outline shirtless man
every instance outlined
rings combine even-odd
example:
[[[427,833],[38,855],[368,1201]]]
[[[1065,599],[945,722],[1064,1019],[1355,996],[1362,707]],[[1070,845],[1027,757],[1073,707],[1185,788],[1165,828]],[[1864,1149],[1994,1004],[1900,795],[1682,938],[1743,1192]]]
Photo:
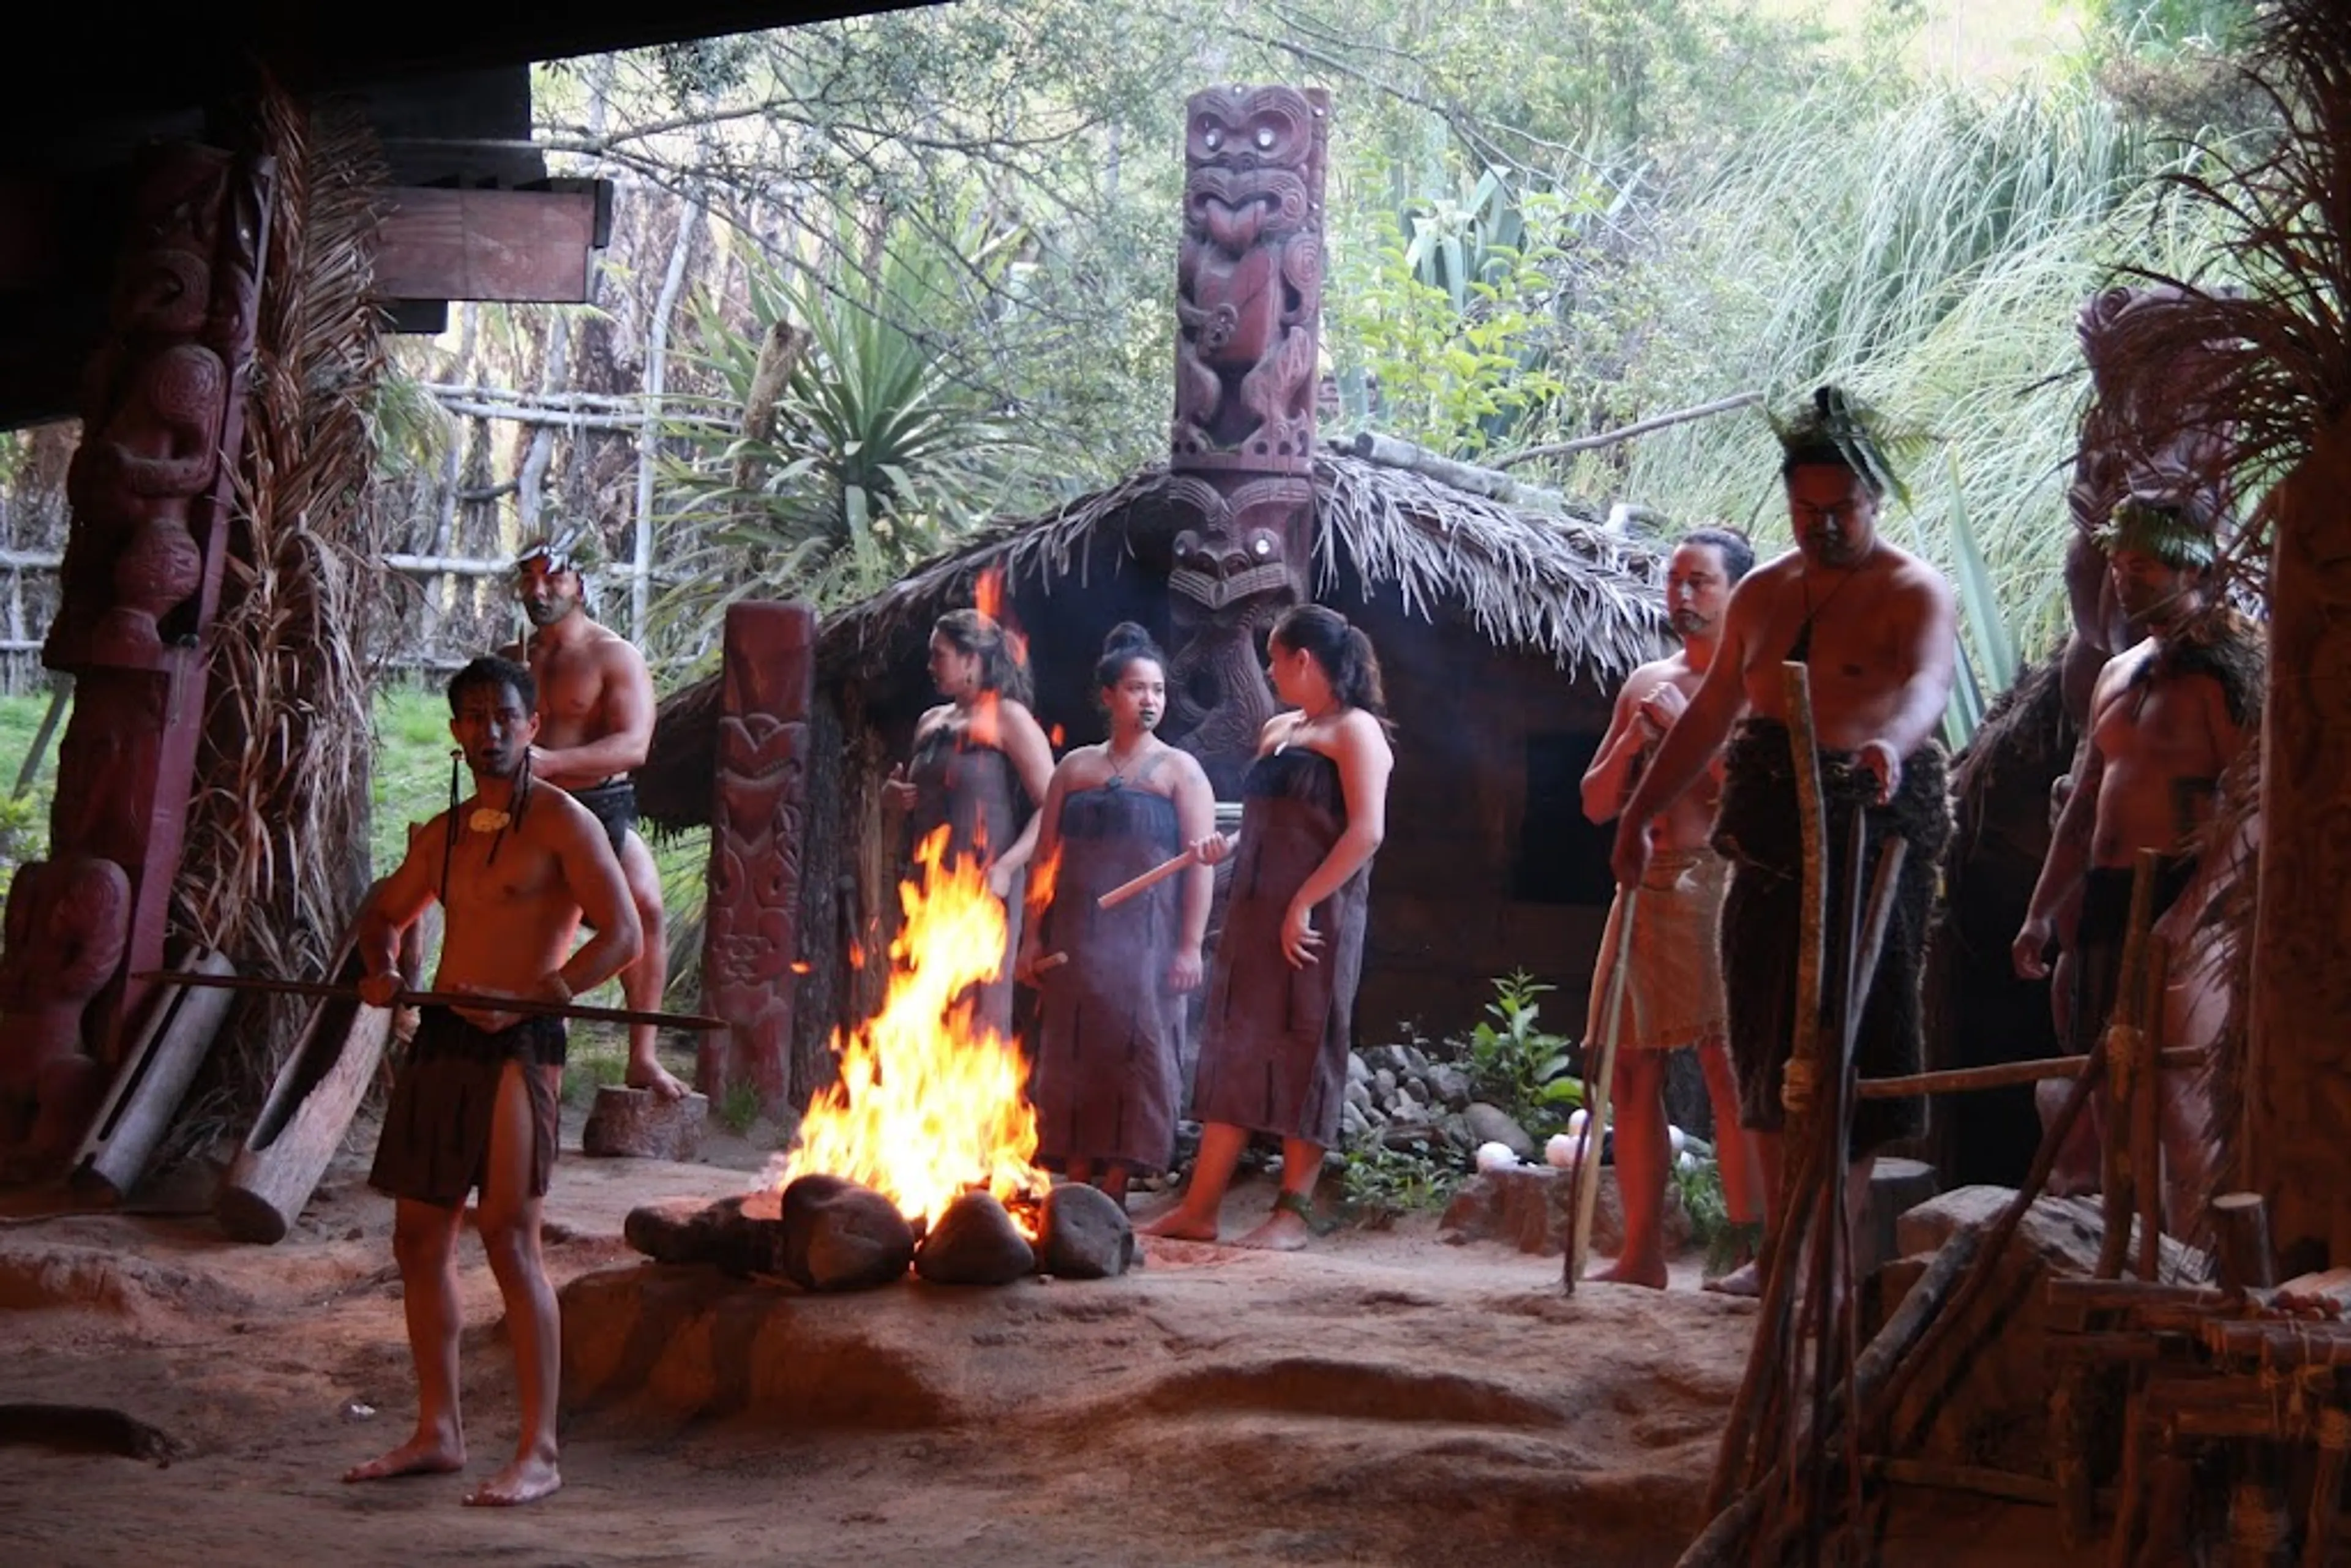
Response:
[[[1792,1044],[1797,937],[1802,894],[1800,831],[1782,664],[1806,663],[1828,821],[1828,932],[1844,930],[1845,852],[1854,812],[1863,813],[1869,849],[1897,832],[1910,842],[1878,970],[1863,1009],[1855,1059],[1865,1078],[1917,1071],[1922,1047],[1917,971],[1949,816],[1942,748],[1933,738],[1949,700],[1954,672],[1956,613],[1951,589],[1930,566],[1878,536],[1877,507],[1888,480],[1865,430],[1834,389],[1823,388],[1808,418],[1783,433],[1783,479],[1797,548],[1747,574],[1731,595],[1713,661],[1620,815],[1612,862],[1621,886],[1639,885],[1650,864],[1649,824],[1702,777],[1728,737],[1714,844],[1733,864],[1719,932],[1730,1048],[1764,1180],[1767,1229],[1781,1224],[1782,1075]],[[1866,1100],[1856,1106],[1848,1152],[1848,1202],[1859,1209],[1876,1147],[1924,1132],[1924,1100]]]
[[[2246,726],[2259,699],[2251,645],[2240,648],[2229,624],[2204,621],[2213,527],[2203,503],[2137,496],[2118,506],[2105,537],[2114,591],[2137,641],[2105,664],[2095,683],[2088,724],[2076,753],[2060,816],[2011,956],[2020,977],[2047,978],[2051,947],[2062,942],[2071,959],[2071,996],[2056,999],[2060,1025],[2077,1053],[2095,1049],[2116,1004],[2136,862],[2143,849],[2158,852],[2152,914],[2160,919],[2195,875],[2194,843],[2210,819],[2220,773],[2246,745]],[[2068,1144],[2061,1173],[2074,1190],[2095,1190],[2098,1173],[2095,1135]],[[2177,1120],[2181,1098],[2175,1084],[2164,1097],[2168,1120]],[[2060,930],[2064,914],[2078,902],[2072,932]]]
[[[527,662],[539,690],[541,735],[529,758],[533,775],[567,790],[603,823],[622,867],[644,937],[642,955],[620,975],[628,1008],[649,1012],[662,1009],[667,977],[664,912],[658,869],[643,840],[634,831],[636,797],[627,775],[647,758],[655,719],[654,690],[644,660],[627,641],[590,618],[584,572],[593,569],[593,532],[584,527],[560,538],[535,540],[516,560],[516,591],[533,629],[523,643],[502,650],[503,656]],[[686,1087],[658,1061],[655,1026],[632,1025],[624,1083],[672,1101],[684,1095]]]
[[[1718,782],[1709,775],[1652,821],[1647,840],[1652,857],[1635,909],[1612,1088],[1614,1146],[1625,1210],[1625,1241],[1617,1260],[1597,1279],[1663,1289],[1667,1281],[1661,1221],[1671,1153],[1663,1100],[1669,1052],[1695,1046],[1715,1111],[1718,1156],[1729,1217],[1740,1224],[1761,1219],[1760,1179],[1748,1142],[1738,1126],[1739,1094],[1724,1043],[1724,1009],[1715,937],[1728,867],[1709,845]],[[1669,561],[1665,601],[1681,651],[1635,669],[1616,699],[1609,729],[1582,782],[1583,811],[1600,824],[1618,816],[1644,764],[1697,690],[1714,658],[1720,622],[1734,586],[1753,564],[1753,549],[1745,537],[1719,528],[1701,528],[1685,536]],[[1586,1040],[1599,1039],[1611,973],[1604,964],[1593,977]],[[1619,893],[1601,944],[1602,958],[1617,951],[1625,895]],[[1743,1270],[1718,1284],[1740,1294],[1753,1270]]]
[[[559,1020],[492,1008],[423,1009],[414,1041],[394,1085],[370,1182],[396,1198],[393,1241],[419,1393],[417,1428],[406,1443],[344,1475],[347,1482],[460,1470],[466,1461],[456,1378],[462,1319],[454,1260],[467,1192],[479,1186],[477,1228],[502,1296],[516,1362],[522,1427],[515,1458],[466,1496],[470,1505],[528,1503],[560,1487],[556,1435],[560,1322],[541,1253],[541,1207],[556,1150],[565,1033]],[[366,969],[360,994],[371,1006],[390,1006],[399,987],[399,937],[437,896],[446,918],[436,989],[565,1002],[609,978],[635,956],[642,936],[619,865],[595,817],[558,789],[534,789],[523,764],[538,728],[528,671],[499,658],[473,662],[450,682],[451,727],[475,779],[475,795],[415,833],[404,862],[372,892],[358,923],[357,947]],[[584,919],[594,932],[575,952],[571,944]]]

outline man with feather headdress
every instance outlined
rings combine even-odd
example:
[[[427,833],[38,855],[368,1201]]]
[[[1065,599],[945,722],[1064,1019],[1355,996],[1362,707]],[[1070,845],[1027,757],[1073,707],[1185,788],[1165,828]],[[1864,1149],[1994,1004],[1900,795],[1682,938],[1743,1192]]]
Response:
[[[1827,931],[1845,930],[1846,852],[1855,812],[1867,824],[1867,854],[1894,835],[1909,843],[1878,968],[1859,1019],[1855,1062],[1865,1078],[1917,1071],[1922,1053],[1918,976],[1938,864],[1949,827],[1944,751],[1935,737],[1952,690],[1957,610],[1950,587],[1934,568],[1878,535],[1878,506],[1898,485],[1865,414],[1836,387],[1821,387],[1800,416],[1777,428],[1795,548],[1748,573],[1729,602],[1715,658],[1619,819],[1612,865],[1622,885],[1638,885],[1650,858],[1646,825],[1698,779],[1721,747],[1724,779],[1713,843],[1733,864],[1719,931],[1729,1042],[1740,1081],[1742,1123],[1754,1132],[1768,1203],[1779,1199],[1782,1080],[1792,1050],[1802,881],[1797,800],[1782,664],[1806,664],[1826,810]],[[1925,1131],[1924,1100],[1863,1101],[1854,1115],[1848,1190],[1858,1203],[1876,1149]]]
[[[2241,618],[2208,604],[2216,528],[2210,505],[2191,491],[2173,495],[2132,495],[2117,506],[2095,541],[2107,556],[2113,592],[2137,640],[2099,671],[2060,814],[2011,956],[2020,977],[2048,977],[2052,947],[2062,946],[2071,956],[2070,996],[2059,997],[2061,1024],[2076,1053],[2095,1049],[2117,998],[2136,862],[2142,850],[2158,853],[2152,912],[2158,919],[2186,893],[2197,872],[2196,847],[2212,816],[2221,774],[2244,748],[2263,696],[2263,649],[2258,632]],[[2095,1142],[2085,1137],[2062,1160],[2059,1172],[2085,1191],[2096,1186]],[[2165,1096],[2166,1122],[2177,1123],[2186,1109],[2175,1092]],[[2180,1127],[2167,1125],[2167,1144],[2176,1155],[2183,1148]],[[2078,912],[2065,931],[2060,917],[2078,897]]]

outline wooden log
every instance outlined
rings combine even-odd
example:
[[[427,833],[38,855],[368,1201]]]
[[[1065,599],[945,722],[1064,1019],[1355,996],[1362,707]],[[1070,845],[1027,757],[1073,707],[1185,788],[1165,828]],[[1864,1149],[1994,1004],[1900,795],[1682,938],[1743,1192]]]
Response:
[[[2174,1284],[2157,1281],[2053,1277],[2044,1286],[2046,1299],[2051,1307],[2080,1312],[2172,1307],[2219,1311],[2231,1304],[2227,1291],[2211,1286]]]
[[[664,1099],[648,1089],[607,1084],[600,1087],[582,1131],[582,1153],[594,1157],[639,1157],[688,1163],[698,1154],[709,1103],[705,1095],[693,1092],[675,1099]]]
[[[253,1127],[233,1157],[215,1200],[215,1215],[225,1234],[236,1239],[272,1245],[285,1237],[340,1147],[383,1058],[394,1015],[391,1009],[362,1006],[354,997],[321,999],[281,1068]],[[336,958],[335,975],[354,987],[363,967],[348,934]],[[438,904],[429,906],[417,925],[439,926]]]
[[[2266,1201],[2259,1192],[2237,1191],[2218,1195],[2209,1207],[2215,1237],[2220,1278],[2226,1291],[2240,1295],[2250,1290],[2271,1288],[2274,1283],[2274,1255],[2271,1246]]]
[[[2351,1366],[2351,1324],[2323,1321],[2239,1321],[2217,1319],[2203,1324],[2203,1343],[2213,1354],[2231,1362],[2267,1368]]]
[[[2047,1478],[1976,1466],[1938,1463],[1917,1459],[1872,1456],[1864,1460],[1865,1474],[1887,1483],[1956,1491],[2037,1506],[2053,1506],[2057,1500],[2055,1485]]]
[[[2332,1559],[2342,1504],[2343,1483],[2347,1459],[2351,1459],[2351,1414],[2339,1400],[2329,1400],[2318,1411],[2315,1427],[2318,1452],[2307,1508],[2300,1568],[2325,1568]]]
[[[2166,1434],[2152,1465],[2142,1548],[2133,1568],[2174,1568],[2189,1558],[2188,1535],[2190,1507],[2194,1490],[2194,1468],[2189,1457],[2178,1451],[2171,1437]]]
[[[233,996],[228,991],[164,985],[156,988],[108,1094],[75,1156],[68,1179],[76,1192],[89,1201],[118,1205],[136,1185],[163,1137],[209,1051]],[[200,948],[183,966],[205,974],[225,974],[231,967],[225,955]]]
[[[2137,1541],[2143,1531],[2146,1504],[2147,1472],[2155,1438],[2142,1410],[2133,1404],[2126,1404],[2123,1456],[2116,1490],[2116,1520],[2108,1541],[2107,1562],[2109,1568],[2131,1568]]]

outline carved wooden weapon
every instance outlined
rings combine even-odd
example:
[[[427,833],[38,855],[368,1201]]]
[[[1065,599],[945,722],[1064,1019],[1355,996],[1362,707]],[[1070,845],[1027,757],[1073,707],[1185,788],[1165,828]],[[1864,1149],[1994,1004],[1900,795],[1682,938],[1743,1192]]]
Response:
[[[594,1006],[486,993],[402,989],[395,994],[392,1006],[437,1006],[633,1025],[643,1024],[689,1030],[715,1031],[728,1029],[727,1021],[715,1017]],[[228,988],[267,994],[360,1001],[357,985],[166,970],[143,972],[131,977],[169,985]]]

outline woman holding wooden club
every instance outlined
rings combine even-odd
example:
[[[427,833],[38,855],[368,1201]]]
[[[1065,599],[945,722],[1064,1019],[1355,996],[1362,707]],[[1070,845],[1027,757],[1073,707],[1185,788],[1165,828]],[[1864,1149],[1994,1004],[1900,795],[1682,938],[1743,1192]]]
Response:
[[[1205,1124],[1198,1159],[1181,1204],[1145,1229],[1148,1235],[1214,1241],[1225,1190],[1250,1131],[1276,1132],[1284,1139],[1281,1188],[1270,1218],[1241,1239],[1241,1245],[1295,1250],[1310,1239],[1312,1194],[1325,1152],[1338,1134],[1351,1039],[1352,1007],[1361,967],[1371,863],[1384,835],[1386,789],[1393,764],[1376,656],[1366,636],[1335,611],[1311,604],[1289,610],[1272,629],[1268,674],[1286,710],[1267,722],[1243,786],[1244,815],[1237,841],[1211,833],[1191,846],[1203,863],[1235,858],[1229,902],[1210,977],[1192,1109]]]
[[[1051,746],[1029,706],[1029,674],[1013,641],[994,619],[976,610],[957,610],[938,618],[930,640],[928,667],[936,690],[946,701],[926,711],[916,724],[911,760],[895,768],[883,786],[883,805],[907,814],[908,853],[942,827],[949,833],[942,868],[976,858],[985,868],[989,890],[1007,904],[1008,963],[998,979],[979,985],[976,1021],[1010,1040],[1013,994],[1009,958],[1018,945],[1021,882],[1039,829],[1033,811],[1022,826],[1023,810],[1043,800],[1053,767]]]
[[[1038,1113],[1038,1162],[1123,1199],[1131,1172],[1165,1169],[1174,1142],[1185,995],[1200,984],[1214,872],[1203,861],[1143,892],[1102,906],[1100,896],[1181,852],[1185,844],[1214,834],[1214,793],[1197,760],[1153,734],[1165,709],[1165,658],[1145,631],[1129,622],[1113,629],[1095,670],[1096,696],[1111,725],[1106,742],[1071,750],[1053,771],[1041,810],[1034,863],[1055,866],[1050,905],[1027,925],[1016,973],[1041,997],[1030,1097]],[[1044,967],[1048,951],[1063,962]]]

